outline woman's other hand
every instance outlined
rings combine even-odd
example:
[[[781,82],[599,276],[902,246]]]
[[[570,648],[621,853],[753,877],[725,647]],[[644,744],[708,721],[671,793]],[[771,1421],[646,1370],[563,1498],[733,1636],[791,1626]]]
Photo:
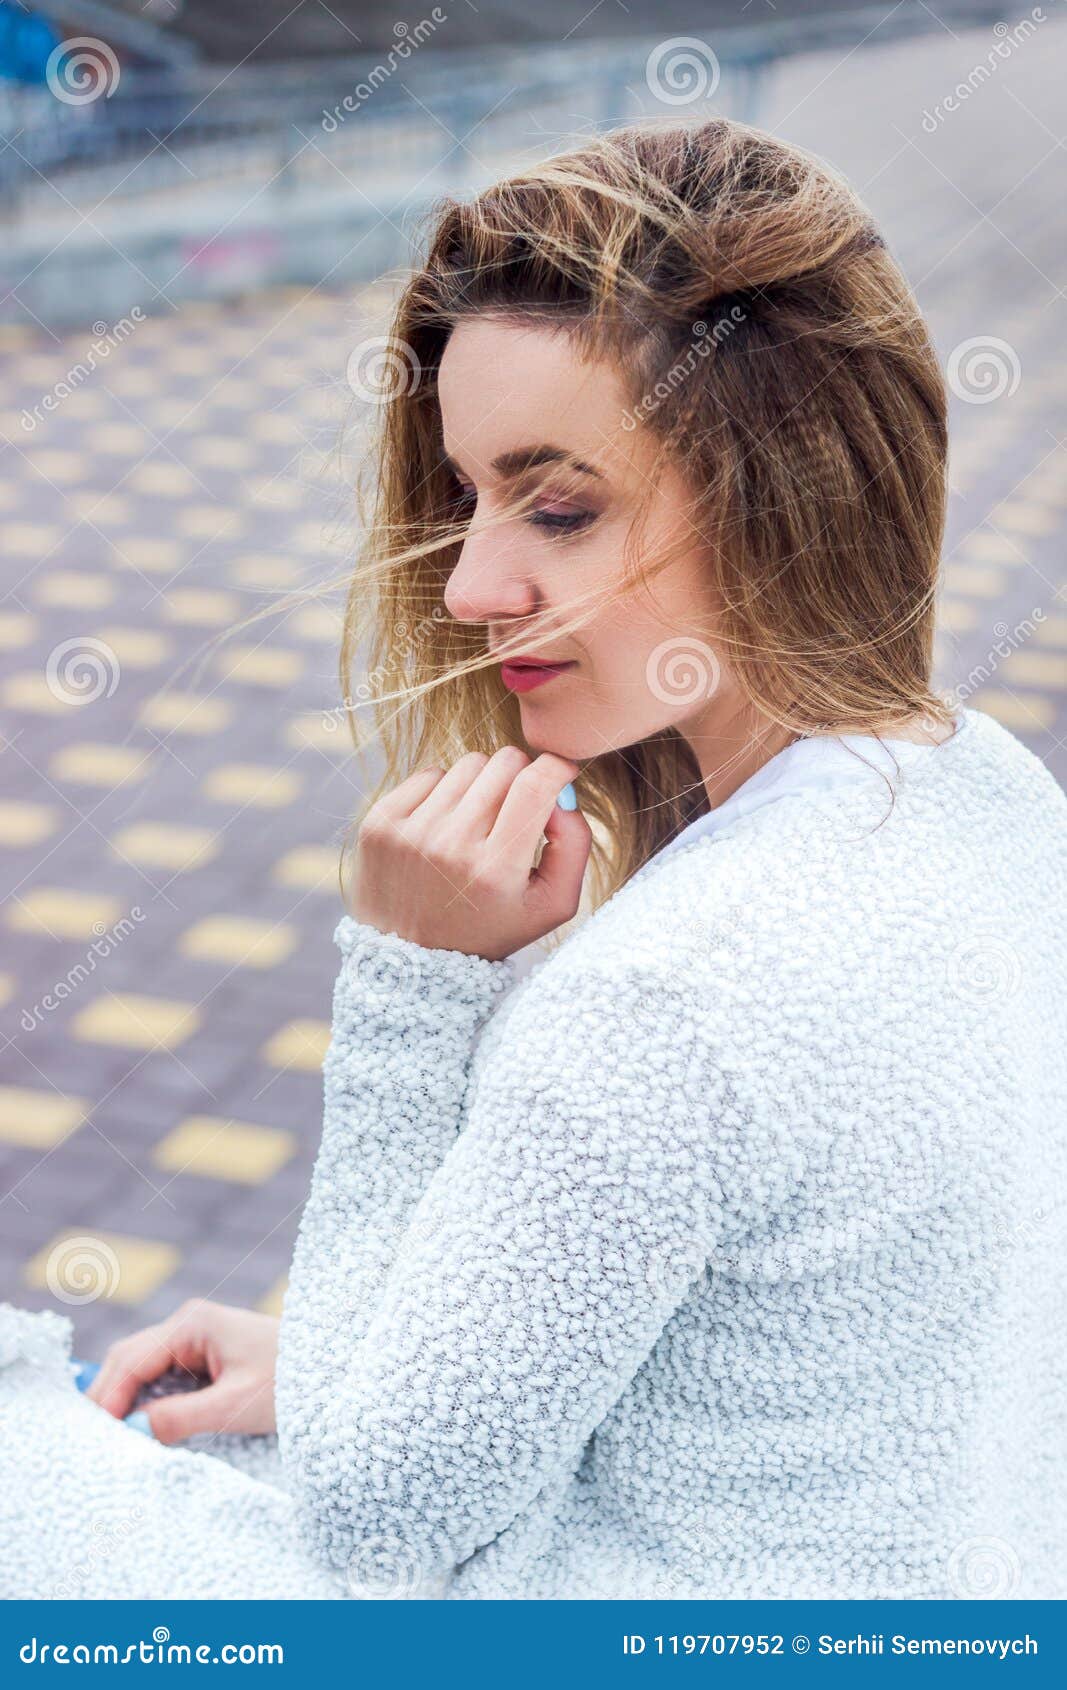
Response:
[[[511,745],[490,756],[470,752],[445,772],[439,766],[417,772],[372,806],[363,820],[351,860],[345,903],[356,920],[430,948],[451,949],[497,961],[553,931],[576,913],[593,836],[581,812],[556,807],[557,794],[579,773],[577,763],[548,752],[533,758]],[[536,869],[533,862],[543,834],[547,840]]]
[[[183,1304],[168,1320],[125,1337],[109,1347],[99,1372],[84,1394],[121,1420],[131,1412],[140,1389],[176,1365],[210,1378],[211,1383],[200,1389],[174,1394],[141,1405],[157,1440],[170,1445],[198,1433],[215,1432],[264,1434],[275,1431],[274,1386],[279,1322],[276,1317],[195,1298]]]

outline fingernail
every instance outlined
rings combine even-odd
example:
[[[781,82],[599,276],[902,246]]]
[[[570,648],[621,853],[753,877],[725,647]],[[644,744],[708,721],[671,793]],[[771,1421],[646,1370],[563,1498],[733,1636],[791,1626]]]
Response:
[[[556,801],[558,807],[565,811],[573,811],[577,809],[577,799],[574,784],[569,782],[561,789]]]
[[[74,1361],[79,1370],[75,1376],[75,1383],[79,1391],[84,1393],[100,1371],[100,1364],[96,1363]]]
[[[151,1425],[148,1414],[142,1410],[131,1412],[126,1418],[124,1424],[148,1436],[153,1436]]]

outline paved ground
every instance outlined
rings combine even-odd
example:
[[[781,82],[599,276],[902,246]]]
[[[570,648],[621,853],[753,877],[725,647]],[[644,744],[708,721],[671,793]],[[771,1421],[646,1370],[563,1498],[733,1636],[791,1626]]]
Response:
[[[268,595],[344,575],[343,476],[330,458],[348,350],[368,332],[370,304],[308,290],[148,319],[64,396],[56,387],[86,354],[86,337],[7,330],[0,435],[0,643],[5,647],[0,846],[7,897],[0,921],[0,1296],[71,1313],[82,1353],[98,1355],[112,1336],[167,1313],[190,1293],[275,1310],[318,1137],[321,1062],[335,961],[337,840],[364,787],[333,718],[339,595],[324,595],[241,630]],[[921,120],[993,39],[936,41],[919,61],[902,50],[787,66],[769,89],[764,121],[836,158],[868,196],[914,281],[954,380],[953,498],[942,607],[941,682],[1009,724],[1067,780],[1067,572],[1064,565],[1064,254],[1057,127],[1067,34],[1051,23],[930,134]]]
[[[66,1306],[86,1350],[193,1293],[275,1308],[315,1143],[334,947],[338,831],[358,807],[363,784],[334,719],[338,595],[312,598],[243,631],[237,626],[272,596],[338,575],[344,558],[329,545],[337,495],[321,448],[335,433],[338,350],[349,342],[345,301],[278,297],[144,322],[107,365],[28,434],[20,420],[84,349],[23,339],[7,349],[6,449],[0,464],[5,733],[0,831],[5,888],[0,1130],[0,1293],[34,1306]]]

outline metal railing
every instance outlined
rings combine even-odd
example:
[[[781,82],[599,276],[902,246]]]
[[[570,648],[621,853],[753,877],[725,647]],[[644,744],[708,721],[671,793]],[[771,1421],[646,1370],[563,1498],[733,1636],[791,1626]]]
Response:
[[[416,44],[394,69],[386,64],[390,54],[237,69],[192,65],[160,71],[123,67],[113,91],[86,104],[66,104],[47,87],[0,84],[0,134],[9,144],[0,149],[0,194],[8,217],[39,199],[43,179],[77,203],[102,191],[132,199],[170,186],[238,180],[253,170],[283,171],[313,151],[326,158],[352,151],[354,134],[370,162],[400,169],[419,166],[436,130],[440,154],[469,134],[510,137],[511,148],[536,141],[538,128],[551,138],[550,117],[558,112],[563,133],[606,126],[637,117],[649,53],[663,42],[649,38],[477,52]],[[802,51],[894,39],[944,26],[920,0],[904,0],[889,15],[870,7],[711,33],[707,45],[721,79],[716,105],[745,120],[757,122],[760,75],[776,60]],[[998,0],[941,0],[939,12],[971,25],[1000,17]],[[344,105],[360,87],[369,92],[353,109]],[[324,115],[341,113],[332,129]],[[661,102],[655,108],[660,116],[672,109]]]

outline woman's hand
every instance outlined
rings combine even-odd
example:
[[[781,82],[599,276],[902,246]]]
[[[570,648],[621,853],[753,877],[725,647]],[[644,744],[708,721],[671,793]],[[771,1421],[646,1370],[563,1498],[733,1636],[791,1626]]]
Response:
[[[275,1431],[274,1384],[279,1322],[275,1317],[195,1298],[183,1304],[169,1319],[124,1338],[109,1347],[99,1372],[85,1394],[120,1420],[131,1411],[140,1388],[176,1365],[210,1377],[212,1383],[197,1390],[170,1395],[144,1404],[154,1437],[168,1445],[202,1432],[267,1433]]]
[[[552,931],[576,913],[593,836],[581,813],[556,807],[557,794],[578,774],[578,764],[549,752],[532,759],[512,745],[489,756],[474,752],[463,757],[446,772],[437,767],[415,773],[372,806],[363,820],[353,854],[346,903],[355,920],[431,948],[453,949],[497,961]],[[537,868],[533,861],[542,834],[547,839]]]

